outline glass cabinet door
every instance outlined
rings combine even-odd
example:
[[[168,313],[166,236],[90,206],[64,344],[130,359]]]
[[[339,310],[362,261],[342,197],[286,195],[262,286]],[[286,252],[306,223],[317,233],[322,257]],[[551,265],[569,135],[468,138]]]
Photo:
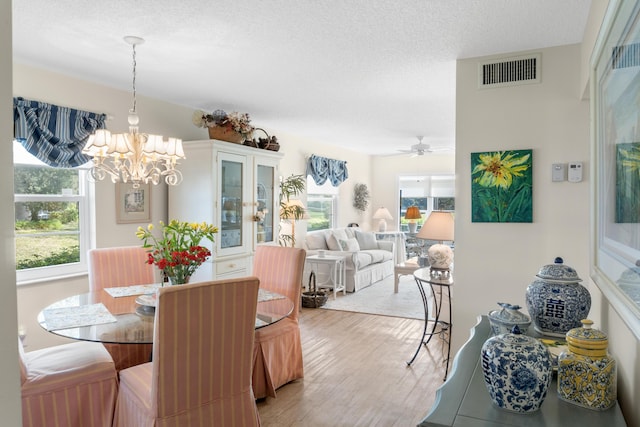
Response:
[[[220,153],[221,158],[219,171],[220,199],[218,202],[220,210],[219,235],[219,248],[224,251],[225,249],[230,250],[234,248],[241,248],[243,244],[243,196],[244,174],[245,162],[243,156],[234,161],[233,157],[239,157]]]
[[[275,241],[276,225],[274,216],[277,212],[275,202],[275,174],[276,168],[271,165],[257,164],[256,171],[256,190],[255,199],[256,211],[254,219],[255,225],[255,242],[259,244],[264,243],[271,243]]]

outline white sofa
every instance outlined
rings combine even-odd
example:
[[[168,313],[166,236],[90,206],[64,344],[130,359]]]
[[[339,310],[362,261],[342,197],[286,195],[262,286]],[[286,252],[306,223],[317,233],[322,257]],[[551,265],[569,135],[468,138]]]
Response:
[[[355,292],[392,275],[394,271],[395,244],[390,241],[377,241],[375,233],[362,231],[358,228],[349,227],[307,232],[303,245],[307,252],[307,256],[317,254],[319,250],[325,250],[327,255],[341,256],[345,258],[346,277],[345,282],[347,292]],[[308,283],[310,271],[305,271],[305,287]],[[326,274],[329,272],[319,272],[316,274]]]

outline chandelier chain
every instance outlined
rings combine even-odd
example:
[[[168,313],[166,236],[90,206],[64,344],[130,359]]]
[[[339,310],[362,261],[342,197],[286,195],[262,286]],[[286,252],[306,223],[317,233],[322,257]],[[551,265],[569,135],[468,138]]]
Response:
[[[137,64],[136,59],[136,45],[135,42],[132,46],[133,53],[132,57],[133,71],[132,86],[133,98],[133,102],[132,111],[136,113],[136,102],[137,104],[136,95],[136,68]]]

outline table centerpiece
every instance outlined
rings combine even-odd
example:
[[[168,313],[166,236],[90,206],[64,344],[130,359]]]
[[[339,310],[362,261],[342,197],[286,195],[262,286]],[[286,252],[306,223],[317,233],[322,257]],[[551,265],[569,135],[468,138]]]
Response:
[[[204,238],[214,243],[214,234],[218,233],[218,228],[205,222],[199,223],[182,222],[172,219],[167,225],[160,220],[161,237],[157,238],[152,232],[154,228],[153,224],[149,224],[146,229],[140,226],[136,232],[136,236],[143,241],[143,248],[149,249],[147,263],[156,265],[168,279],[171,285],[176,285],[188,283],[190,277],[202,263],[206,261],[211,255],[211,250],[199,244]]]

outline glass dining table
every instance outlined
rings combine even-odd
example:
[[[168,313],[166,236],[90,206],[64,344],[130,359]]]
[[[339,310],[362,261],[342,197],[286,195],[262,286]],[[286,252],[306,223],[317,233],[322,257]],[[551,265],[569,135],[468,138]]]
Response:
[[[71,296],[56,302],[44,308],[38,315],[38,322],[42,328],[56,335],[77,340],[122,344],[152,344],[155,314],[154,301],[155,291],[159,285],[137,285],[128,287],[110,288]],[[272,324],[288,316],[294,308],[293,301],[281,294],[259,289],[256,320],[256,329]]]

